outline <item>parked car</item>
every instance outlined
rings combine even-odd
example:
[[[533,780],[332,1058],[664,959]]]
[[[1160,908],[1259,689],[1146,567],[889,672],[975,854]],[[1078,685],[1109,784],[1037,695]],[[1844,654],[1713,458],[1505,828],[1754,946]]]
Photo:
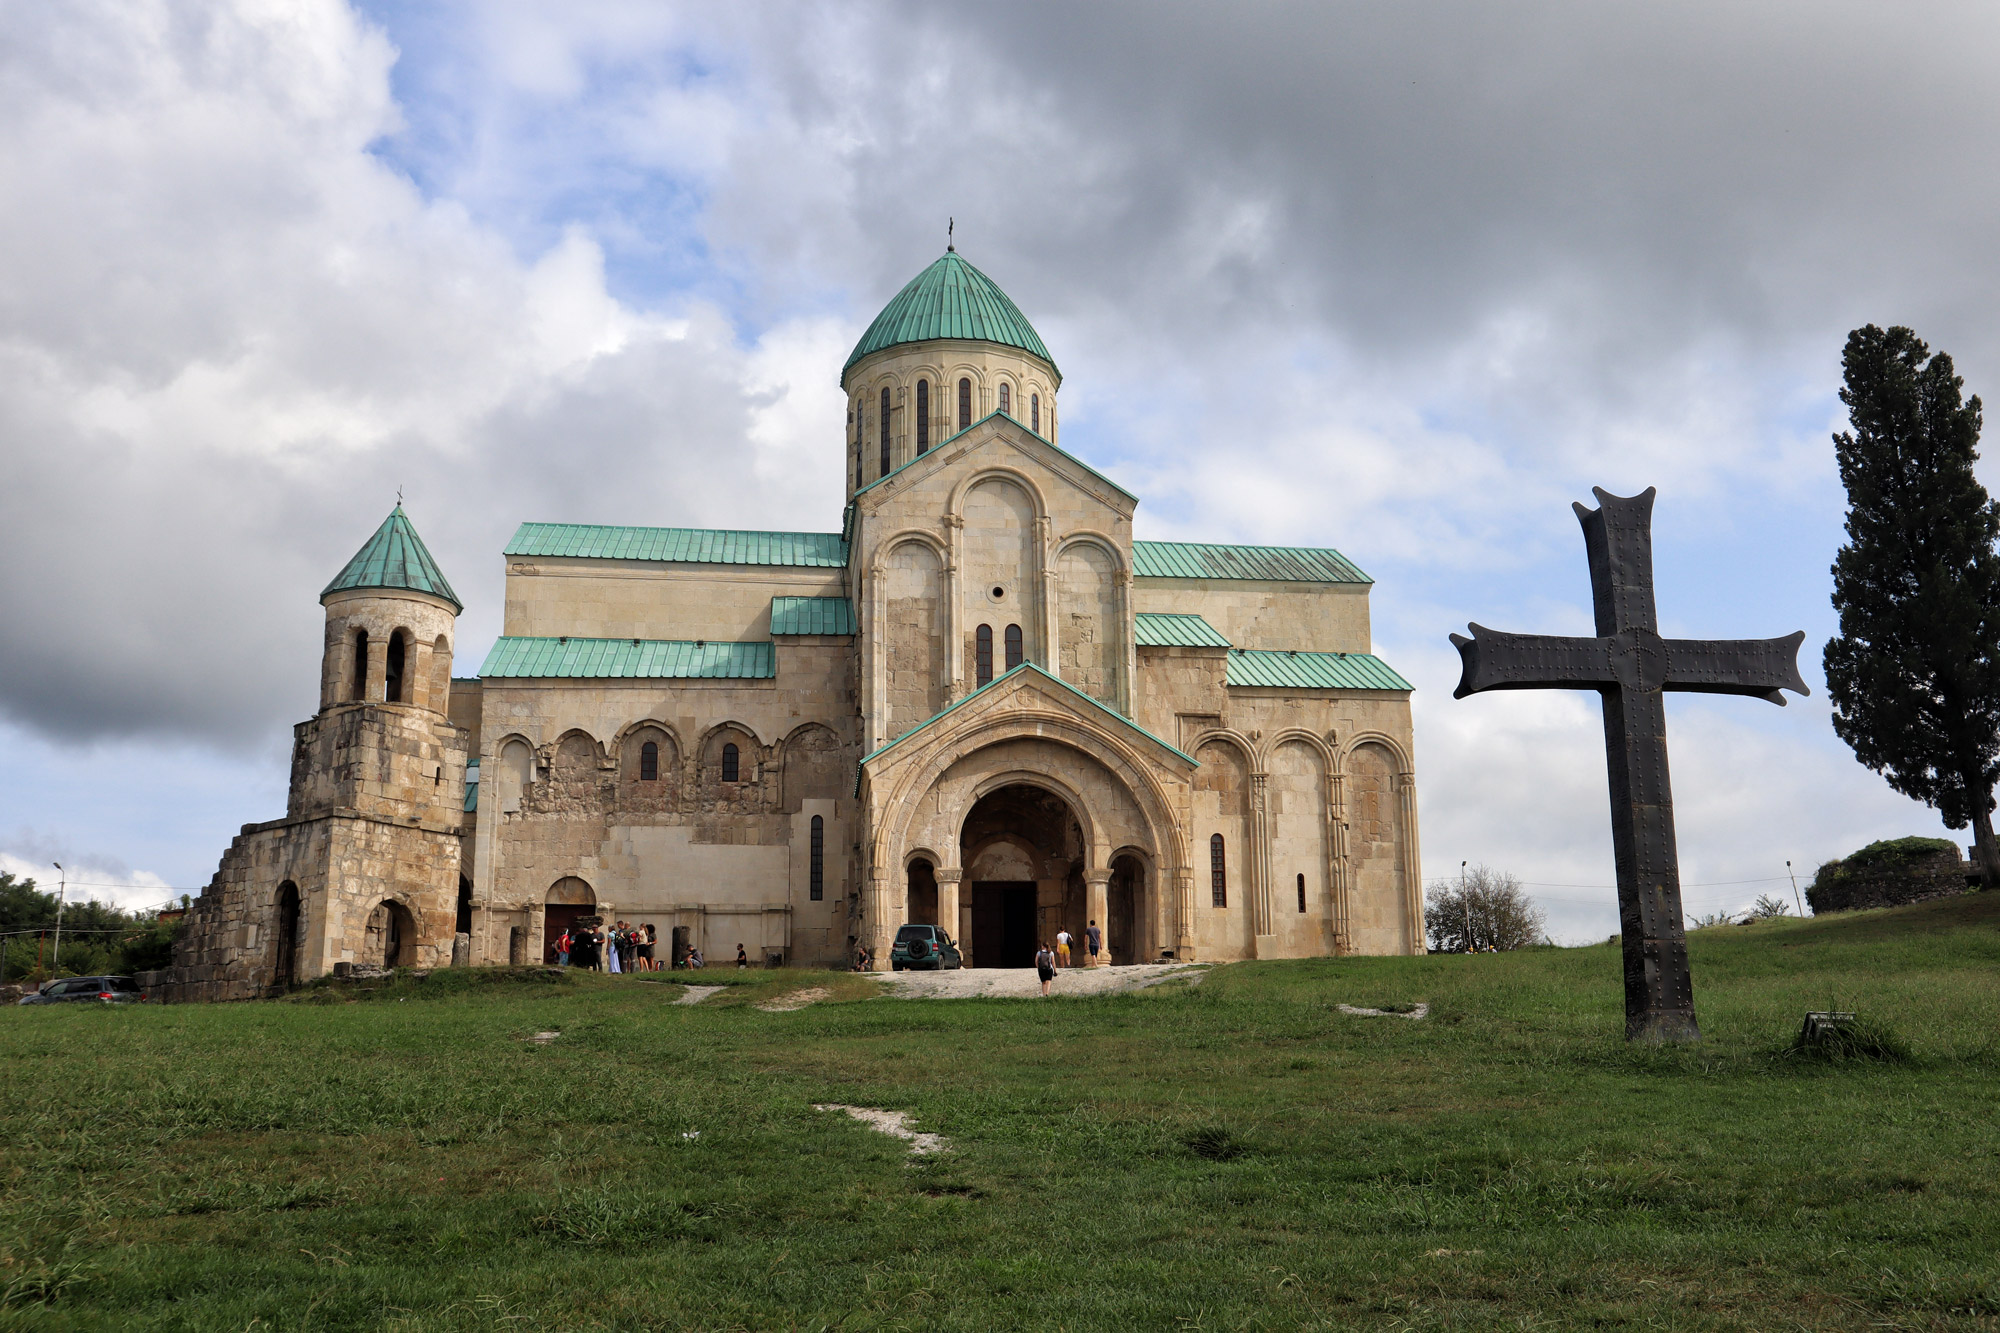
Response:
[[[123,976],[88,976],[57,979],[46,983],[35,993],[23,997],[18,1004],[29,1005],[74,1002],[87,1002],[108,1004],[138,1002],[146,999],[143,990],[134,978]]]
[[[891,970],[937,970],[962,968],[963,964],[959,949],[942,928],[930,925],[909,924],[899,929],[891,950]]]

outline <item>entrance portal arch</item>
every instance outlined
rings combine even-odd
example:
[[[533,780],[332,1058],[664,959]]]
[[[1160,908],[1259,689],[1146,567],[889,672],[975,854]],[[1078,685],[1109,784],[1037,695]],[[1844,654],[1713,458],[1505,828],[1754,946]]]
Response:
[[[971,930],[962,929],[961,949],[970,949],[970,965],[984,967],[1031,967],[1039,943],[1052,941],[1073,895],[1079,903],[1088,848],[1079,814],[1062,794],[1030,781],[1013,781],[985,793],[972,804],[961,826],[959,838],[966,885],[961,920],[969,913]]]
[[[543,936],[544,942],[544,966],[554,966],[557,962],[556,943],[577,919],[594,914],[596,906],[594,891],[586,881],[574,876],[567,876],[556,881],[546,894]]]

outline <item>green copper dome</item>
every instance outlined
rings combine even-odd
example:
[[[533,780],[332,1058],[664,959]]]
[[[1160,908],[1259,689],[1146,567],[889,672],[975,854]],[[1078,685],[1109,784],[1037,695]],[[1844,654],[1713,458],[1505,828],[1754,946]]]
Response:
[[[990,342],[1023,350],[1054,366],[1053,358],[1025,316],[991,279],[950,249],[903,288],[884,308],[860,339],[843,368],[843,375],[865,356],[894,346],[938,339],[962,339]]]
[[[403,511],[400,503],[338,575],[322,592],[322,598],[339,591],[376,588],[406,589],[440,597],[462,613],[462,605]]]

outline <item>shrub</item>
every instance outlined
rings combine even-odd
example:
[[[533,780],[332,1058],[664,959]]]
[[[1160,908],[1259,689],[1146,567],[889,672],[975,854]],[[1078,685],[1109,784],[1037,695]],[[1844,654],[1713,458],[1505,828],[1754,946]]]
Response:
[[[1949,839],[1912,836],[1874,842],[1851,854],[1842,861],[1829,864],[1851,870],[1858,870],[1905,860],[1933,856],[1942,853],[1957,854],[1957,845]]]
[[[1771,895],[1760,895],[1748,914],[1750,920],[1764,920],[1789,915],[1792,910],[1791,904],[1784,902],[1781,898]]]
[[[1907,1063],[1912,1055],[1906,1041],[1886,1025],[1870,1020],[1857,1018],[1844,1022],[1803,1024],[1784,1053],[1788,1056],[1829,1063],[1864,1060],[1886,1063]]]
[[[1541,942],[1546,916],[1512,875],[1482,866],[1467,871],[1462,880],[1442,880],[1429,886],[1424,920],[1432,951],[1442,953],[1517,949]]]

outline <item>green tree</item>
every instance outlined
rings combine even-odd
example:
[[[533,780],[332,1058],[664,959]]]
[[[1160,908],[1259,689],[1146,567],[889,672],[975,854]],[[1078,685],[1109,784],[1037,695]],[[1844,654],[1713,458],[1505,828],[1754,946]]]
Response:
[[[1493,949],[1505,951],[1536,945],[1544,939],[1545,916],[1513,875],[1480,865],[1464,873],[1463,877],[1438,881],[1429,887],[1424,911],[1426,930],[1432,952],[1455,953]]]
[[[1851,429],[1833,436],[1840,472],[1849,497],[1846,537],[1832,568],[1840,631],[1826,646],[1823,658],[1836,731],[1864,765],[1883,774],[1894,789],[1936,808],[1949,829],[1972,825],[1983,882],[1992,888],[2000,874],[1992,821],[1996,777],[2000,777],[2000,554],[2000,509],[1973,475],[1982,420],[1980,399],[1961,400],[1962,383],[1946,353],[1934,354],[1910,329],[1868,326],[1852,331],[1844,349],[1841,400],[1849,409]]]

